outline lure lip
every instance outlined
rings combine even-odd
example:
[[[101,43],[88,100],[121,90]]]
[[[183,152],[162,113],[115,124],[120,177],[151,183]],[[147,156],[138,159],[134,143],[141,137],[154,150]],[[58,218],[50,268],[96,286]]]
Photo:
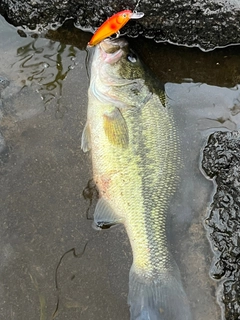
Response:
[[[144,15],[144,13],[142,12],[133,12],[131,15],[130,19],[139,19],[143,17]]]

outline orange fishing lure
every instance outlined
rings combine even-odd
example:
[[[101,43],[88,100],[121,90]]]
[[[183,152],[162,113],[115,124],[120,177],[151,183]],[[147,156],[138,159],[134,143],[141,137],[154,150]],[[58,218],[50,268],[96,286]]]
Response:
[[[138,19],[144,16],[144,13],[140,12],[133,12],[130,10],[124,10],[122,11],[117,13],[112,16],[105,21],[96,31],[91,39],[88,44],[90,46],[94,46],[106,38],[119,31],[130,19]]]

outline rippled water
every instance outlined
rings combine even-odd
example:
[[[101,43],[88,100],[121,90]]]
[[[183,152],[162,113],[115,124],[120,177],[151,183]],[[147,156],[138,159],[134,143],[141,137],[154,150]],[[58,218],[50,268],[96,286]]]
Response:
[[[66,77],[70,69],[74,68],[75,63],[76,51],[73,46],[68,46],[64,44],[57,43],[53,41],[39,38],[36,38],[26,45],[18,48],[16,58],[17,61],[15,66],[21,74],[23,84],[27,85],[35,84],[39,86],[39,91],[45,104],[49,102],[57,96],[62,95],[62,82]]]
[[[9,25],[0,16],[0,186],[0,213],[1,217],[0,238],[1,243],[0,258],[0,319],[76,319],[89,320],[112,319],[116,320],[129,319],[127,301],[129,268],[131,264],[131,252],[126,234],[121,226],[98,232],[92,229],[90,217],[93,208],[88,212],[90,202],[97,197],[94,188],[86,188],[91,176],[90,158],[80,150],[81,133],[86,120],[88,79],[85,63],[86,57],[85,47],[90,35],[73,28],[70,24],[63,28],[40,35],[28,34]],[[181,171],[181,183],[169,212],[169,219],[171,223],[170,239],[173,252],[180,268],[195,320],[220,320],[220,310],[215,295],[218,283],[209,277],[212,255],[203,224],[213,192],[213,184],[204,177],[200,170],[201,153],[209,134],[217,130],[238,130],[240,125],[239,48],[220,50],[205,54],[197,50],[163,45],[157,45],[148,40],[134,39],[132,44],[148,65],[165,85],[168,102],[173,110],[179,127],[185,166]]]

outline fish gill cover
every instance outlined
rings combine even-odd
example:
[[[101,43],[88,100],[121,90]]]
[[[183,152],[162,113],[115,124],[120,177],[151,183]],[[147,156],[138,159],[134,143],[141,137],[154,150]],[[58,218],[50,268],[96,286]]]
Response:
[[[206,174],[211,178],[215,178],[217,186],[209,214],[205,222],[209,240],[215,254],[210,272],[212,277],[221,281],[221,286],[218,299],[224,310],[226,320],[235,320],[239,319],[240,313],[240,213],[240,132],[216,132],[210,136],[208,142],[203,152],[203,157],[202,166]]]

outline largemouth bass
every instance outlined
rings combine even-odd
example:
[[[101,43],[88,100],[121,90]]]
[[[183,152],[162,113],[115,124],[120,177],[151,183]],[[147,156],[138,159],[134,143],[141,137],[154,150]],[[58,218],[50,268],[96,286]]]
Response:
[[[182,285],[178,268],[169,252],[166,233],[166,218],[169,205],[177,185],[177,169],[180,164],[180,157],[178,136],[171,109],[165,105],[165,98],[164,93],[143,66],[136,54],[131,51],[126,40],[122,39],[111,40],[107,39],[96,46],[92,63],[90,85],[88,95],[89,99],[87,121],[82,138],[82,148],[85,152],[91,149],[94,179],[99,191],[100,196],[94,214],[94,223],[98,226],[122,223],[125,227],[130,240],[133,254],[133,261],[129,277],[129,293],[128,300],[132,320],[190,320],[191,316],[187,298]]]

